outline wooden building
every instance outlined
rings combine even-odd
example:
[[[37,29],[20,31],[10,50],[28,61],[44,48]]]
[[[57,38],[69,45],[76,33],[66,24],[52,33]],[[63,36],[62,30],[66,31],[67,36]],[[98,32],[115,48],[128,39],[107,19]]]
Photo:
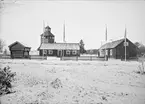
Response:
[[[105,57],[105,53],[106,51],[106,56],[107,54],[108,58],[123,59],[125,58],[125,52],[124,39],[119,39],[121,40],[117,40],[115,41],[109,42],[101,46],[99,50],[99,56],[101,57]],[[129,59],[127,58],[137,57],[137,55],[139,51],[138,47],[134,44],[128,39],[126,39],[127,44],[126,49],[126,58]]]
[[[21,43],[17,41],[15,42],[10,45],[9,44],[10,55],[11,53],[11,58],[30,58],[29,53],[29,52],[31,48],[25,45],[24,45]]]
[[[80,56],[80,47],[79,43],[56,43],[55,40],[55,36],[51,33],[51,29],[48,25],[46,28],[45,26],[45,30],[43,34],[41,34],[41,41],[40,39],[41,43],[39,49],[38,47],[39,53],[39,55],[42,56],[50,56],[63,57],[68,56],[66,57],[73,56]]]
[[[90,49],[86,50],[86,52],[87,54],[91,54],[98,55],[98,51],[100,50],[97,49]]]

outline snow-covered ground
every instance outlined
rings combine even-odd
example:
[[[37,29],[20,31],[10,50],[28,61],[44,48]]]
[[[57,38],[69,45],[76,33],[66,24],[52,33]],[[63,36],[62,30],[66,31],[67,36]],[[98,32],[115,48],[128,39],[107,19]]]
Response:
[[[11,67],[11,70],[17,73],[16,79],[13,84],[13,88],[12,90],[17,92],[2,96],[0,99],[2,104],[145,104],[145,75],[140,75],[135,72],[138,71],[138,67],[139,63],[134,61],[130,62],[125,62],[118,60],[109,60],[108,62],[98,61],[71,61],[49,60],[18,60],[20,59],[12,60],[0,60],[1,67],[8,65]]]

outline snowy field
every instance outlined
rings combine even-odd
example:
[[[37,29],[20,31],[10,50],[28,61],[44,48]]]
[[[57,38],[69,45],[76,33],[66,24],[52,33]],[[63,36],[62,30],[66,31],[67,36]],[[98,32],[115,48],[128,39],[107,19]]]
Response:
[[[13,88],[12,90],[16,92],[5,95],[0,98],[1,104],[145,104],[145,75],[140,75],[135,72],[138,71],[138,67],[139,63],[135,61],[125,62],[118,60],[109,60],[108,62],[100,61],[71,61],[49,60],[18,60],[20,59],[12,60],[9,59],[5,60],[0,60],[1,67],[9,65],[12,71],[17,73],[16,79],[13,83]]]

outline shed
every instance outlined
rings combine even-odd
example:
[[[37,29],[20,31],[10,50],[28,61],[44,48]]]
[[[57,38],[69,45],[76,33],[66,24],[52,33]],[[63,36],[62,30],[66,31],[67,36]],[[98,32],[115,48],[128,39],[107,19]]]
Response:
[[[125,52],[124,39],[119,39],[121,40],[117,40],[115,41],[109,42],[105,44],[100,47],[99,52],[100,57],[106,56],[105,55],[105,51],[106,49],[106,53],[108,57],[108,58],[123,59],[125,58]],[[128,58],[137,57],[137,55],[139,51],[138,47],[134,44],[128,39],[126,39],[127,43],[126,50],[126,57]]]
[[[31,48],[17,41],[8,46],[10,51],[11,57],[12,58],[30,58],[30,57],[29,53]]]

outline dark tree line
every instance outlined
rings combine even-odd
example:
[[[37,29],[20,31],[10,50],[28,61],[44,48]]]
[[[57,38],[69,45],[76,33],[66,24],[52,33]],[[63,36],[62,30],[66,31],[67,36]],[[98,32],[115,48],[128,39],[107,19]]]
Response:
[[[143,44],[139,42],[135,42],[134,44],[138,47],[141,54],[145,54],[145,45],[143,45]]]
[[[82,39],[80,41],[80,53],[82,54],[86,53],[86,51],[84,47],[85,44],[84,43]]]

